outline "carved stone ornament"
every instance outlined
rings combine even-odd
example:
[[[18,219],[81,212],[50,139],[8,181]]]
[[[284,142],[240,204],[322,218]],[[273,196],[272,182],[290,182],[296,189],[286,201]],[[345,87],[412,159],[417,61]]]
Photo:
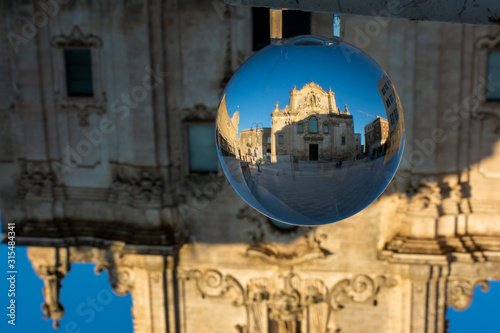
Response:
[[[43,294],[44,296],[44,302],[42,305],[42,309],[45,319],[52,319],[54,329],[59,328],[59,322],[63,317],[65,310],[60,300],[60,295],[63,279],[69,271],[71,267],[67,257],[67,250],[63,248],[44,248],[30,247],[28,250],[28,256],[36,273],[44,282]]]
[[[447,299],[447,306],[453,306],[457,310],[463,310],[470,306],[472,301],[473,295],[474,290],[477,285],[481,286],[481,290],[485,292],[489,290],[489,283],[485,280],[480,280],[473,283],[469,280],[461,278],[463,279],[452,279],[448,280],[447,285],[447,289],[446,293]]]
[[[329,296],[329,303],[332,309],[336,310],[344,308],[346,302],[349,301],[358,303],[362,303],[374,298],[378,293],[381,287],[387,287],[391,288],[397,285],[397,281],[391,277],[379,276],[375,278],[372,278],[366,275],[358,275],[351,279],[345,279],[338,282],[331,290]]]
[[[292,266],[311,261],[311,260],[324,259],[333,253],[321,246],[321,242],[327,236],[323,234],[320,236],[314,231],[309,234],[304,235],[298,242],[290,245],[274,243],[261,242],[249,246],[245,253],[245,256],[256,258],[268,263],[278,265]]]
[[[24,172],[19,183],[21,184],[23,195],[30,196],[39,197],[44,194],[48,195],[53,185],[53,176],[49,166],[43,162],[27,162],[25,168]]]
[[[65,103],[60,103],[59,107],[62,113],[67,113],[71,112],[76,114],[78,118],[78,125],[82,127],[86,127],[90,126],[89,119],[90,115],[93,114],[102,115],[106,113],[106,105],[105,107],[106,98],[103,94],[103,103],[99,102],[100,103],[90,103],[92,104],[84,103],[73,102]]]
[[[272,225],[268,218],[259,213],[254,209],[247,205],[238,210],[237,218],[247,220],[253,224],[251,229],[248,232],[249,237],[248,241],[251,245],[246,250],[243,255],[247,257],[258,259],[270,264],[284,266],[293,266],[314,260],[324,259],[333,254],[331,251],[324,247],[322,243],[326,240],[327,235],[314,228],[302,227],[286,230],[281,230]]]
[[[164,192],[164,185],[162,180],[154,170],[146,169],[137,169],[126,175],[120,173],[115,179],[112,186],[116,192],[126,192],[132,200],[141,201],[148,203],[154,198],[159,199]]]
[[[296,332],[297,327],[304,321],[311,332],[325,332],[329,326],[330,312],[342,309],[347,302],[365,302],[375,298],[382,287],[394,287],[398,282],[392,277],[381,276],[371,277],[367,275],[359,275],[339,281],[329,290],[323,281],[313,278],[303,279],[296,273],[291,270],[269,277],[260,277],[249,279],[246,288],[234,277],[213,269],[203,271],[195,270],[181,272],[179,278],[186,280],[192,279],[196,280],[197,287],[203,297],[220,297],[226,295],[229,291],[233,291],[233,306],[246,306],[248,321],[247,325],[236,325],[239,332],[263,333],[269,331],[269,325],[273,325],[281,333]]]
[[[217,108],[213,107],[208,107],[203,104],[197,104],[190,108],[184,108],[179,111],[178,114],[181,119],[187,121],[191,121],[189,120],[196,121],[204,120],[211,121],[216,119]]]
[[[408,210],[415,213],[430,210],[436,211],[442,200],[441,190],[436,178],[434,176],[428,177],[422,177],[417,175],[413,175],[410,180],[410,184],[407,190],[407,196],[409,197]]]
[[[105,264],[98,264],[95,268],[95,273],[100,274],[103,270],[107,270],[108,272],[110,284],[115,292],[120,295],[125,295],[132,290],[134,283],[134,274],[132,268],[125,266],[120,266]]]
[[[75,26],[69,35],[62,34],[58,36],[52,38],[52,46],[61,48],[68,47],[101,47],[103,41],[98,37],[92,34],[85,35],[79,27]]]
[[[224,275],[220,272],[214,269],[210,269],[203,271],[197,270],[193,270],[182,273],[180,273],[179,278],[185,280],[195,279],[197,287],[203,298],[206,297],[220,297],[225,295],[230,291],[234,291],[233,304],[235,306],[239,306],[245,304],[245,297],[243,288],[239,282],[235,278],[230,275]]]

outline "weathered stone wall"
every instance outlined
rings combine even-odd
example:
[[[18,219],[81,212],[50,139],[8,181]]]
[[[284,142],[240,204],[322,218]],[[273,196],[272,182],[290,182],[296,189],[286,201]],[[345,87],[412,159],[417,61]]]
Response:
[[[348,17],[344,21],[345,40],[361,48],[385,68],[398,90],[405,111],[406,145],[401,168],[387,191],[371,207],[344,221],[320,227],[280,230],[242,201],[221,175],[189,175],[186,126],[194,122],[213,123],[222,88],[234,70],[251,54],[251,9],[244,7],[226,7],[218,2],[194,1],[72,1],[63,5],[33,37],[20,44],[18,53],[0,46],[0,95],[2,137],[11,139],[0,143],[5,154],[0,161],[2,223],[17,219],[19,242],[29,245],[33,267],[52,286],[62,279],[72,262],[95,262],[112,273],[110,282],[117,293],[132,292],[134,305],[134,323],[136,332],[262,332],[280,325],[301,325],[303,331],[324,332],[328,329],[355,332],[444,332],[446,307],[464,308],[470,302],[474,285],[488,279],[500,279],[500,236],[497,191],[499,187],[499,104],[484,100],[487,50],[498,46],[500,29],[435,23]],[[61,50],[75,41],[92,49],[95,96],[79,101],[66,98]],[[37,4],[9,5],[1,11],[0,30],[23,34],[19,16],[30,17],[40,9]],[[323,15],[313,14],[312,30],[327,35],[331,27]],[[90,144],[89,156],[77,156],[71,152],[84,149]],[[63,266],[56,261],[61,257],[69,259]],[[57,296],[57,289],[47,289]]]

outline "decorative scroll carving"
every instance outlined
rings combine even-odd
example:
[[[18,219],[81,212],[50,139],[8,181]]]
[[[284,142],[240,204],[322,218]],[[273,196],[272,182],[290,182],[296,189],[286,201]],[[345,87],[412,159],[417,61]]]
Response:
[[[147,169],[136,169],[138,170],[133,170],[126,175],[121,173],[116,177],[113,183],[113,189],[118,193],[127,192],[131,200],[142,201],[148,203],[155,197],[158,201],[164,192],[164,183],[155,171]]]
[[[39,197],[43,194],[49,194],[50,191],[53,185],[53,176],[49,166],[45,163],[39,162],[28,162],[25,167],[25,171],[20,181],[20,184],[23,190],[23,194],[27,196],[32,196]]]
[[[76,25],[68,36],[63,34],[52,38],[52,46],[62,48],[71,46],[76,47],[74,46],[83,47],[101,47],[103,41],[98,37],[92,34],[84,35],[80,28]]]
[[[397,282],[394,278],[381,276],[373,279],[366,275],[358,275],[350,280],[346,279],[339,281],[331,290],[329,297],[329,304],[333,310],[338,310],[344,308],[344,304],[346,301],[350,301],[358,303],[362,303],[374,298],[378,293],[381,287],[393,287],[397,285]]]
[[[480,285],[483,292],[489,291],[489,283],[485,280],[480,280],[473,283],[466,279],[450,279],[447,283],[447,289],[446,293],[447,299],[447,306],[453,306],[457,310],[463,310],[470,306],[473,297],[473,293],[476,286]]]
[[[258,277],[248,280],[246,292],[240,283],[233,277],[212,269],[203,271],[191,270],[180,274],[180,278],[186,280],[195,279],[198,289],[203,297],[220,297],[226,295],[228,291],[234,290],[233,305],[237,306],[242,305],[246,306],[248,317],[248,325],[236,325],[238,332],[255,333],[269,332],[271,325],[280,332],[296,332],[296,328],[305,320],[310,332],[325,332],[329,326],[329,310],[341,310],[347,301],[363,303],[376,297],[382,287],[394,287],[398,282],[390,276],[383,276],[371,277],[367,275],[358,275],[350,279],[344,279],[336,283],[329,291],[322,280],[310,278],[305,280],[291,270],[280,274],[268,277]],[[304,315],[308,309],[308,316]]]
[[[100,274],[104,269],[108,271],[109,278],[110,284],[115,292],[120,295],[125,295],[133,289],[134,283],[134,276],[132,268],[125,266],[120,265],[120,266],[105,264],[100,264],[95,266],[95,273]]]
[[[76,113],[79,121],[78,125],[82,127],[86,127],[90,126],[89,119],[90,115],[93,114],[102,115],[106,113],[106,108],[105,104],[106,102],[106,98],[107,97],[103,96],[102,102],[92,103],[91,104],[85,103],[79,103],[75,102],[63,103],[59,104],[60,110],[65,113],[72,112]]]
[[[191,121],[208,120],[215,120],[216,114],[218,109],[213,107],[208,107],[203,104],[197,104],[190,108],[184,108],[179,111],[179,115],[181,119],[186,121],[193,120]]]
[[[234,306],[240,306],[245,303],[245,299],[243,287],[241,285],[235,278],[230,275],[224,275],[220,272],[214,269],[210,269],[205,271],[195,270],[190,271],[181,275],[180,278],[185,280],[194,279],[196,280],[196,284],[199,291],[202,295],[202,297],[221,297],[231,290],[233,290],[235,294],[232,302]]]

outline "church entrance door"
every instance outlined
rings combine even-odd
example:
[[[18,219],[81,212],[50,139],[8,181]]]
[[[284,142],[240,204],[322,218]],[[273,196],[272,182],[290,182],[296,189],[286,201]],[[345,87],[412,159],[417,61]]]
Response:
[[[318,144],[309,144],[309,160],[314,161],[318,160]]]

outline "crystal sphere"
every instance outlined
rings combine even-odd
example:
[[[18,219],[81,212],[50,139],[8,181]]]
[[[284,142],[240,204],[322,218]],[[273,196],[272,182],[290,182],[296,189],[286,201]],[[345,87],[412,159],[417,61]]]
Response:
[[[358,49],[339,40],[313,36],[300,36],[275,41],[249,58],[235,73],[226,86],[219,105],[216,122],[216,140],[218,156],[226,176],[236,191],[248,204],[268,217],[288,224],[309,226],[326,224],[345,219],[361,211],[375,200],[386,188],[397,170],[403,151],[405,137],[403,108],[395,88],[387,75],[374,60]]]

